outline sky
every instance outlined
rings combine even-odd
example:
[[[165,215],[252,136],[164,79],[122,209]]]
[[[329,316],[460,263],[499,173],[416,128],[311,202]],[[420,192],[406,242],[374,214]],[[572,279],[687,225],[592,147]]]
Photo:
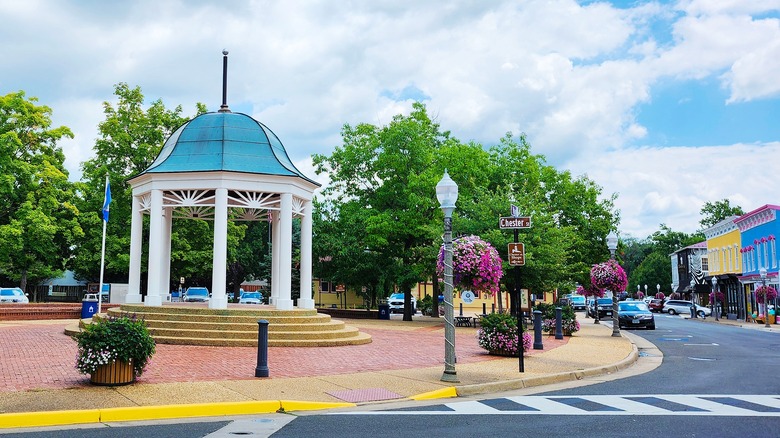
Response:
[[[777,180],[780,155],[780,0],[533,0],[495,1],[355,0],[351,1],[61,0],[0,0],[0,96],[21,90],[52,109],[53,126],[68,126],[76,138],[61,142],[72,181],[81,178],[80,164],[91,157],[105,102],[115,103],[114,85],[121,82],[140,87],[148,104],[160,98],[168,109],[181,104],[185,115],[192,115],[199,101],[215,112],[221,103],[222,49],[229,50],[228,104],[233,111],[250,115],[274,131],[299,169],[310,177],[326,183],[328,177],[314,175],[311,154],[330,154],[341,142],[340,131],[344,124],[388,124],[396,114],[409,114],[415,100],[423,102],[433,118],[456,138],[491,146],[508,132],[526,135],[534,153],[545,156],[551,166],[593,179],[606,196],[617,193],[621,237],[645,238],[664,225],[689,234],[699,230],[703,203],[726,199],[748,212],[766,204],[780,204]]]

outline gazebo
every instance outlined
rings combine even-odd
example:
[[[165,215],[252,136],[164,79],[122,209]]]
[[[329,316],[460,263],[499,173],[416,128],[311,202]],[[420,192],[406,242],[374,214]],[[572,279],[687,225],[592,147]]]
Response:
[[[238,221],[268,220],[271,224],[272,270],[271,304],[280,310],[293,310],[291,287],[293,217],[301,218],[300,273],[300,296],[296,307],[304,309],[315,309],[312,293],[312,200],[314,191],[321,185],[302,174],[291,161],[281,141],[268,127],[245,114],[231,112],[225,102],[223,89],[223,105],[219,111],[200,115],[180,127],[168,138],[159,155],[148,168],[128,181],[132,189],[132,211],[128,303],[143,303],[147,306],[161,306],[169,292],[170,282],[171,229],[173,219],[214,220],[212,294],[208,308],[226,309],[227,224],[229,220]],[[142,252],[142,227],[144,214],[150,214],[149,229],[148,285],[143,301],[140,287]]]

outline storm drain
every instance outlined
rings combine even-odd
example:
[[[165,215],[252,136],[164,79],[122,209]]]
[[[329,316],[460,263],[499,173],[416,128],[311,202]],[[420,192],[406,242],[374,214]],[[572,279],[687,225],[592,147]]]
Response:
[[[382,388],[364,388],[366,389],[346,390],[327,392],[328,394],[345,401],[355,403],[373,401],[389,400],[403,398],[402,395],[392,392]]]

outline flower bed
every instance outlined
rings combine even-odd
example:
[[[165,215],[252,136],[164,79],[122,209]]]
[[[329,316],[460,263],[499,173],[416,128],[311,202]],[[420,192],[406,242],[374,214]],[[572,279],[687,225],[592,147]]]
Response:
[[[518,335],[517,322],[516,318],[508,314],[502,313],[492,313],[482,317],[480,321],[481,328],[477,332],[477,338],[479,346],[489,352],[489,354],[517,357],[519,355],[518,344]],[[524,332],[522,342],[523,351],[528,351],[531,347],[533,343],[532,335],[528,332]]]

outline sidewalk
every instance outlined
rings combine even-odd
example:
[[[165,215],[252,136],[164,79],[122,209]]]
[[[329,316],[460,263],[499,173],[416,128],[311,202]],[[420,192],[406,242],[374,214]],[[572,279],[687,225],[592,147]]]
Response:
[[[611,337],[611,326],[593,324],[590,319],[581,318],[581,330],[571,337],[556,341],[553,336],[543,335],[544,349],[526,352],[523,374],[519,372],[519,359],[490,356],[476,344],[476,327],[456,327],[457,375],[460,382],[453,385],[440,381],[443,370],[444,344],[443,319],[415,316],[415,321],[405,322],[394,316],[391,320],[344,320],[348,324],[372,335],[373,343],[358,346],[311,348],[271,347],[268,354],[269,378],[254,378],[257,350],[249,347],[203,347],[160,344],[146,372],[132,385],[109,388],[93,386],[75,369],[76,343],[62,332],[72,321],[0,321],[0,336],[4,338],[0,354],[0,428],[42,425],[221,415],[316,409],[393,400],[462,396],[542,385],[613,372],[632,365],[638,356],[636,348],[627,337]],[[50,411],[66,411],[59,415]]]

